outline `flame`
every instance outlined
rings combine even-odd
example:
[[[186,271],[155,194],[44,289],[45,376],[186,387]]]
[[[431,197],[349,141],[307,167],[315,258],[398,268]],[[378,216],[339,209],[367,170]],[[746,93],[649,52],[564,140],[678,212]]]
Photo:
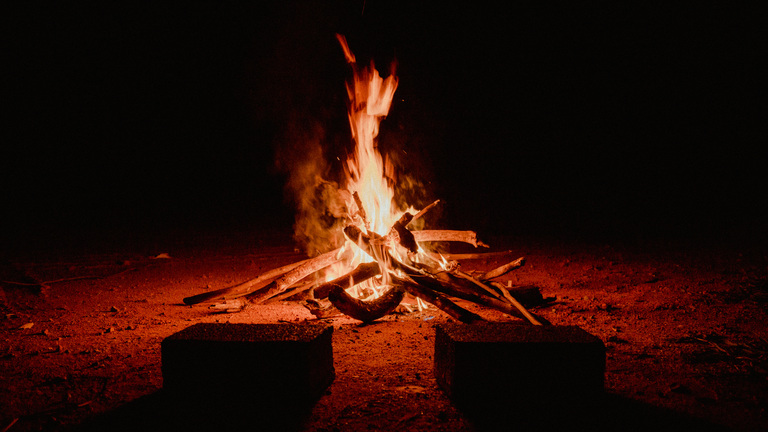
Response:
[[[350,208],[356,208],[358,204],[363,204],[359,214],[364,215],[367,219],[366,229],[380,234],[384,234],[404,212],[394,208],[394,192],[387,179],[394,181],[394,168],[391,163],[383,158],[377,147],[377,141],[380,123],[388,114],[399,81],[395,73],[394,62],[387,78],[382,78],[372,63],[367,67],[360,67],[343,36],[337,35],[348,61],[352,67],[354,74],[352,81],[347,83],[347,92],[349,100],[349,108],[348,115],[352,136],[355,142],[355,152],[346,160],[347,190],[352,194],[357,193],[360,202],[348,202]]]
[[[346,86],[348,98],[348,117],[351,131],[355,144],[354,152],[350,154],[345,163],[346,182],[343,187],[349,192],[349,198],[346,203],[349,210],[349,218],[365,232],[374,232],[382,236],[386,235],[392,226],[407,211],[397,208],[394,199],[395,168],[392,163],[382,156],[377,147],[380,122],[388,115],[398,83],[394,63],[390,67],[389,76],[383,78],[372,62],[367,66],[359,66],[343,35],[337,35],[345,56],[353,71],[353,76]],[[356,254],[351,260],[328,270],[326,280],[341,276],[363,262],[370,262],[374,260],[358,248],[354,247]],[[350,294],[359,298],[375,298],[382,291],[373,283],[362,283],[350,289]]]

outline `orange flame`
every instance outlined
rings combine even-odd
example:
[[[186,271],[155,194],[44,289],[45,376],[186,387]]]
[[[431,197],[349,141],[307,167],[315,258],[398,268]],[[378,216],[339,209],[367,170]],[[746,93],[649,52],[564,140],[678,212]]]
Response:
[[[355,141],[355,152],[346,160],[347,190],[352,193],[357,193],[363,208],[361,212],[368,218],[368,229],[383,235],[403,213],[394,207],[394,189],[388,184],[387,179],[394,180],[394,167],[382,157],[377,147],[377,140],[380,122],[388,114],[398,83],[393,64],[389,76],[383,79],[372,63],[369,67],[360,67],[343,36],[337,35],[348,61],[352,67],[354,74],[352,81],[346,84],[349,101],[349,110],[348,114],[352,136]],[[357,207],[357,203],[349,203],[351,208]]]
[[[372,62],[368,67],[360,67],[350,49],[344,36],[337,35],[345,56],[353,71],[353,77],[346,87],[349,100],[348,115],[352,136],[355,142],[354,152],[347,159],[345,165],[346,182],[345,187],[349,193],[347,207],[350,211],[350,218],[363,230],[385,235],[405,211],[398,209],[394,201],[394,191],[392,185],[395,180],[395,170],[393,165],[380,154],[377,145],[380,123],[389,112],[398,83],[393,62],[389,75],[383,79]],[[352,260],[330,270],[326,276],[327,280],[345,273],[360,263],[373,261],[366,254],[357,248],[353,247],[357,252]],[[379,293],[375,287],[367,286],[362,288],[358,286],[351,290],[350,294],[359,297],[367,297],[370,292],[365,288],[373,288],[373,298]]]

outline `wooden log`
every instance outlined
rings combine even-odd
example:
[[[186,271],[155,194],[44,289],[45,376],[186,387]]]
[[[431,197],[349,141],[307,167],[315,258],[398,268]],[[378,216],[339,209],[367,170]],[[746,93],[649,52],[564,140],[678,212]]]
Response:
[[[492,258],[509,255],[513,252],[511,251],[500,251],[498,252],[472,253],[445,253],[425,252],[429,257],[437,261],[441,261],[443,258],[449,261],[460,260],[471,260]]]
[[[256,304],[261,303],[273,296],[281,293],[309,275],[328,266],[341,260],[341,256],[344,252],[343,247],[318,256],[305,262],[262,288],[246,294],[249,301]]]
[[[330,303],[326,304],[321,303],[313,299],[307,299],[301,304],[313,315],[319,319],[324,319],[339,316],[343,314]]]
[[[425,207],[414,215],[412,221],[418,219],[423,216],[426,212],[435,206],[441,201],[438,199],[427,206]]]
[[[542,325],[542,323],[535,317],[519,302],[513,297],[509,293],[506,289],[502,289],[502,293],[509,303],[513,305],[531,324],[536,325]],[[465,274],[462,276],[468,279],[475,284],[483,288],[488,292],[492,292],[492,289],[486,285],[468,275]]]
[[[448,241],[468,243],[476,247],[489,247],[488,245],[478,240],[476,232],[472,231],[444,230],[423,230],[419,231],[413,231],[414,238],[418,242],[433,242]]]
[[[474,313],[459,306],[444,295],[427,288],[411,279],[391,276],[393,282],[397,284],[410,294],[421,299],[426,302],[431,304],[443,311],[451,317],[461,322],[469,324],[480,321],[484,321],[482,317]]]
[[[487,272],[477,279],[484,281],[488,281],[494,279],[503,275],[515,269],[522,267],[525,263],[525,257],[521,257],[517,259],[494,269]]]
[[[188,305],[192,305],[212,301],[216,301],[232,299],[242,296],[265,286],[270,282],[284,274],[312,260],[313,259],[307,259],[271,270],[253,279],[228,287],[184,298],[183,302]]]
[[[396,259],[386,250],[381,251],[379,247],[374,245],[370,238],[354,226],[347,226],[344,230],[346,236],[354,242],[363,250],[375,259],[385,259],[392,269],[402,271],[418,284],[430,290],[464,299],[480,305],[495,309],[516,317],[523,318],[535,325],[541,325],[541,320],[534,316],[515,300],[503,301],[493,297],[476,287],[479,281],[471,282],[465,279],[460,279],[446,272],[440,272],[436,274],[426,274],[413,267],[403,263]],[[460,281],[466,282],[463,285]]]
[[[390,286],[382,295],[375,299],[368,301],[357,299],[351,296],[341,286],[335,285],[330,291],[328,297],[330,301],[338,310],[351,317],[359,320],[365,323],[369,323],[390,313],[399,305],[403,298],[405,293],[403,290],[395,286]]]
[[[471,282],[457,277],[445,272],[434,275],[439,284],[430,284],[430,288],[451,296],[457,297],[474,303],[500,311],[512,316],[525,319],[535,325],[540,325],[543,320],[539,317],[535,317],[517,302],[519,306],[515,305],[516,300],[512,301],[503,301],[486,294],[478,288]],[[423,280],[414,278],[419,283]],[[526,314],[531,315],[530,319]]]
[[[352,271],[331,281],[322,284],[314,288],[314,299],[322,299],[327,298],[331,288],[337,285],[347,289],[355,285],[380,274],[380,265],[376,262],[372,262],[368,263],[363,263],[359,265]]]
[[[487,285],[480,282],[467,273],[456,269],[450,272],[472,283],[481,289],[481,293],[490,295],[500,300],[502,300],[504,297],[496,291]]]
[[[418,252],[418,246],[415,240],[415,238],[412,232],[405,227],[412,221],[413,217],[410,213],[406,212],[398,221],[396,221],[392,227],[391,232],[395,232],[401,246],[405,248],[412,253]]]
[[[529,285],[510,287],[506,287],[499,282],[495,282],[491,281],[489,285],[496,287],[501,291],[502,289],[506,290],[510,295],[516,299],[522,304],[527,307],[537,306],[546,303],[541,292],[540,288],[534,285]]]
[[[313,281],[304,281],[294,285],[292,288],[291,288],[264,301],[265,304],[277,302],[292,297],[309,290],[317,284]]]

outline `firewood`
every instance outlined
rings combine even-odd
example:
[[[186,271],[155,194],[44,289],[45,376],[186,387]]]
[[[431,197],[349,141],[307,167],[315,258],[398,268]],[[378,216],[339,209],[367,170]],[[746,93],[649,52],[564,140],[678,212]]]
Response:
[[[340,311],[329,302],[326,304],[319,302],[313,299],[307,299],[301,304],[313,315],[319,319],[323,319],[330,318],[342,315]]]
[[[382,294],[378,298],[368,301],[357,299],[351,296],[341,286],[335,285],[329,292],[328,298],[331,302],[338,310],[351,317],[357,319],[366,323],[371,322],[388,314],[398,306],[404,297],[405,292],[397,286],[391,286]]]
[[[365,227],[368,229],[370,228],[370,224],[367,218],[366,212],[364,208],[358,192],[356,190],[353,194],[354,200],[358,209],[357,214],[362,220]]]
[[[294,286],[281,293],[274,296],[264,301],[265,304],[272,303],[286,299],[297,295],[307,291],[316,285],[316,281],[306,281],[299,284],[294,284]]]
[[[521,257],[517,259],[494,269],[487,272],[477,279],[484,281],[488,281],[499,277],[507,273],[512,270],[522,267],[525,263],[525,257]]]
[[[245,295],[252,303],[259,304],[277,294],[281,293],[306,277],[317,271],[327,267],[334,263],[339,262],[342,258],[341,256],[345,251],[341,248],[326,253],[306,261],[302,264],[265,286],[257,290],[250,292]]]
[[[482,283],[467,273],[456,269],[450,273],[452,273],[462,278],[471,282],[484,291],[485,294],[488,294],[500,300],[502,300],[504,297],[489,286]]]
[[[509,303],[517,309],[531,324],[536,325],[542,325],[524,306],[513,297],[509,293],[506,289],[502,289],[502,293]],[[479,281],[466,274],[463,274],[462,277],[466,278],[476,285],[477,285],[483,288],[488,292],[494,292],[491,288]]]
[[[476,247],[489,247],[488,245],[478,240],[476,232],[472,231],[442,230],[423,230],[419,231],[413,231],[414,238],[418,242],[436,242],[447,241],[468,243]]]
[[[342,286],[345,290],[355,285],[380,274],[380,265],[376,262],[371,262],[369,263],[362,263],[352,271],[331,281],[322,284],[314,288],[314,299],[326,299],[332,287],[337,285]]]
[[[260,288],[289,271],[307,263],[312,259],[307,259],[271,270],[253,279],[228,287],[184,298],[183,302],[188,305],[192,305],[205,302],[217,300],[225,300],[239,297]]]
[[[410,252],[414,253],[418,252],[418,246],[412,232],[405,227],[412,221],[413,217],[410,213],[406,212],[400,219],[393,224],[391,231],[392,232],[396,233],[399,240],[399,244]]]
[[[540,325],[542,318],[534,316],[515,300],[511,301],[508,299],[500,300],[486,293],[486,291],[479,288],[473,283],[465,279],[454,276],[446,272],[443,272],[433,275],[439,283],[435,284],[425,280],[422,282],[429,283],[429,287],[444,294],[466,300],[477,304],[483,306],[500,311],[509,315],[528,320],[532,324],[536,325]],[[413,278],[421,283],[422,279]],[[516,301],[520,307],[515,305]],[[534,321],[540,323],[535,324]]]
[[[422,209],[413,216],[412,221],[418,219],[423,216],[426,212],[435,206],[441,201],[438,199]]]
[[[444,295],[434,291],[416,282],[412,279],[406,278],[400,278],[396,276],[391,276],[392,282],[398,284],[404,290],[415,297],[417,297],[428,303],[433,305],[458,321],[469,324],[480,321],[484,321],[482,317],[474,313],[459,306]]]
[[[510,295],[516,299],[522,304],[527,307],[531,307],[540,305],[546,303],[544,297],[542,296],[540,288],[534,285],[525,285],[521,286],[507,287],[500,283],[492,281],[490,285],[497,288],[500,293],[502,289],[506,290]]]
[[[451,261],[458,260],[471,260],[493,258],[501,256],[511,255],[512,251],[499,251],[497,252],[473,253],[445,253],[425,252],[429,257],[437,261],[443,259]]]

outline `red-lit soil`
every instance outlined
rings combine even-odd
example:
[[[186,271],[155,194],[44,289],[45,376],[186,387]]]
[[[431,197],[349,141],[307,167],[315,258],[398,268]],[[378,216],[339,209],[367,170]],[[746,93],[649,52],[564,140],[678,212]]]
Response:
[[[301,259],[288,236],[226,235],[170,240],[135,241],[67,250],[40,250],[7,257],[0,296],[0,431],[63,430],[151,395],[162,389],[160,342],[167,336],[197,322],[267,323],[284,322],[300,323],[315,318],[296,301],[250,307],[239,313],[212,314],[204,307],[186,307],[180,302],[183,297],[247,280],[264,271]],[[768,313],[768,258],[763,248],[635,242],[631,245],[486,239],[497,250],[512,250],[508,257],[463,262],[464,270],[489,269],[519,256],[527,256],[527,266],[501,278],[514,284],[536,284],[553,303],[533,310],[554,324],[577,325],[601,338],[607,346],[606,391],[620,399],[738,430],[768,430]],[[432,372],[434,325],[450,320],[443,312],[431,310],[387,317],[367,326],[345,317],[326,320],[335,327],[333,338],[336,377],[301,428],[308,431],[387,430],[459,431],[477,429],[438,388]],[[490,320],[517,320],[464,302],[459,303]],[[49,283],[40,291],[7,282],[23,281],[23,275]],[[626,418],[629,427],[638,419]]]

